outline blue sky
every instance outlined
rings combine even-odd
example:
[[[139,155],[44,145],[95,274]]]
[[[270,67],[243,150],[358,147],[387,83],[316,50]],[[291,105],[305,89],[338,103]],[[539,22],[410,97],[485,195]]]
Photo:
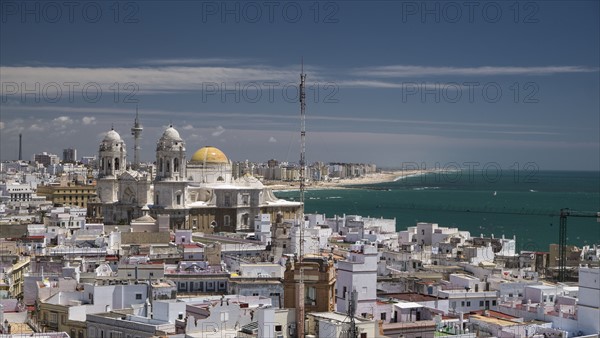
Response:
[[[258,2],[126,1],[82,2],[71,8],[63,2],[2,1],[0,39],[1,102],[0,119],[0,159],[16,159],[19,132],[24,134],[24,158],[42,150],[61,154],[64,147],[77,147],[80,156],[95,154],[103,133],[113,126],[132,147],[130,131],[137,104],[143,125],[142,160],[153,160],[155,143],[166,126],[172,122],[187,142],[188,156],[203,145],[219,146],[232,160],[265,161],[269,159],[298,162],[299,108],[296,98],[301,56],[304,60],[308,86],[307,127],[307,161],[373,162],[381,166],[400,166],[415,162],[429,167],[468,162],[497,163],[503,168],[533,162],[540,170],[561,169],[599,170],[600,165],[599,44],[600,40],[599,1],[477,2],[421,1]]]

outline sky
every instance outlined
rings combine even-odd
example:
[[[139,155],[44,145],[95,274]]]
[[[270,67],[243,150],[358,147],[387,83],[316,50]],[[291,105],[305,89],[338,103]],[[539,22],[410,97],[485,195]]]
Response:
[[[397,168],[451,168],[455,166],[528,170],[600,170],[600,6],[598,1],[288,1],[69,1],[0,1],[0,161],[18,158],[18,133],[23,134],[23,159],[44,151],[62,156],[62,148],[77,148],[79,157],[96,155],[104,134],[113,127],[124,138],[133,159],[133,140],[130,132],[137,108],[143,128],[140,159],[153,162],[156,142],[171,123],[185,139],[188,159],[199,148],[209,145],[218,147],[234,160],[299,162],[300,114],[297,89],[303,62],[306,75],[307,162],[362,162]]]

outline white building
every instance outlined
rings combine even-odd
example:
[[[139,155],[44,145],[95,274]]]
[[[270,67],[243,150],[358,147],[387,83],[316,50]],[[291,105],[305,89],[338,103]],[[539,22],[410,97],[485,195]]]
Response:
[[[579,267],[579,285],[578,304],[577,311],[578,315],[577,322],[578,320],[580,330],[585,334],[600,334],[600,268]]]
[[[370,245],[356,244],[351,246],[351,249],[346,260],[338,261],[336,289],[337,289],[337,298],[336,303],[338,312],[347,313],[352,290],[357,291],[357,302],[356,314],[363,317],[374,316],[376,311],[376,303],[377,267],[378,255],[377,248]]]

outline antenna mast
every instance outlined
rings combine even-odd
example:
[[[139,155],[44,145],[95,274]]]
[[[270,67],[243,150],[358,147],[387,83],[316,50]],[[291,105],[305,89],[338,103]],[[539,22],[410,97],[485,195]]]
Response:
[[[297,337],[303,338],[305,329],[304,326],[305,316],[304,295],[305,291],[304,282],[304,269],[303,265],[304,247],[304,223],[305,179],[305,138],[306,134],[305,127],[305,110],[306,104],[305,100],[306,96],[305,91],[305,81],[306,75],[303,70],[303,57],[302,59],[299,92],[301,126],[300,139],[300,159],[299,163],[300,167],[300,183],[299,187],[300,191],[300,201],[302,204],[302,211],[299,226],[300,241],[299,246],[299,255],[300,277],[298,285],[297,320]]]
[[[134,125],[131,129],[131,132],[134,137],[134,162],[132,167],[135,169],[139,169],[139,152],[140,148],[139,141],[143,128],[139,122],[138,107],[136,104],[136,115]]]

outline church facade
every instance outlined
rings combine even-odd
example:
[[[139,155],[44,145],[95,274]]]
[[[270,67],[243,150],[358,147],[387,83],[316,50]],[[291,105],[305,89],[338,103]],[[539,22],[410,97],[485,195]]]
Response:
[[[145,168],[133,170],[126,162],[126,145],[120,135],[113,129],[107,132],[99,147],[99,171],[97,185],[97,200],[88,207],[88,214],[94,219],[101,220],[106,224],[130,224],[132,220],[148,215],[156,219],[160,215],[169,215],[171,229],[190,229],[209,233],[222,231],[233,232],[253,232],[254,219],[261,214],[270,214],[272,219],[298,219],[302,213],[303,203],[279,199],[256,178],[248,175],[235,179],[232,174],[232,163],[220,149],[208,146],[197,149],[188,161],[185,142],[176,129],[170,126],[163,133],[156,145],[156,159],[154,164]]]

